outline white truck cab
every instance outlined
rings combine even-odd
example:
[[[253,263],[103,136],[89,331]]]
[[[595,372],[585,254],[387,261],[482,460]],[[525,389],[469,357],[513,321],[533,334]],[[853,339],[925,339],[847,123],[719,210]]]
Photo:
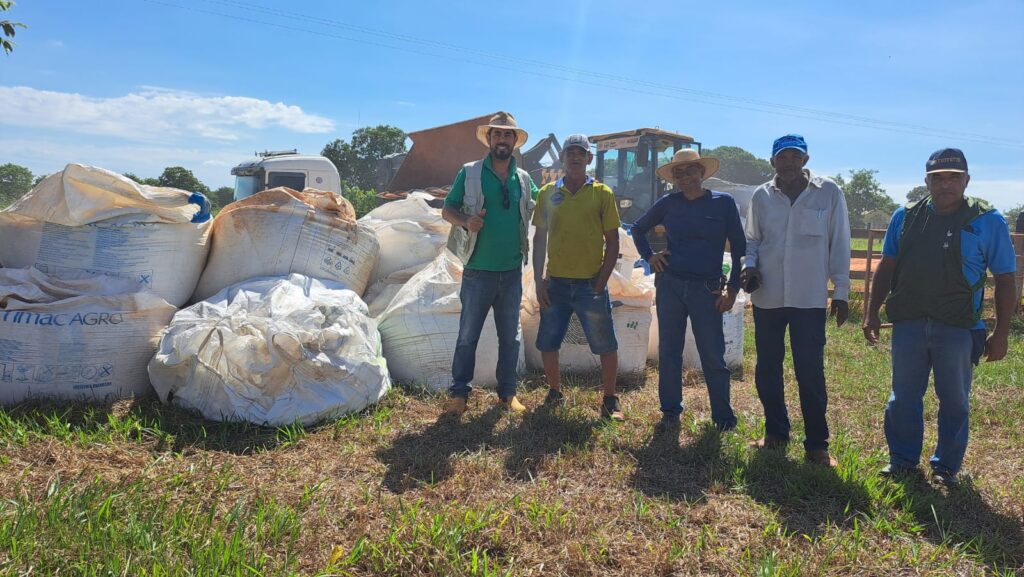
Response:
[[[235,176],[234,200],[240,200],[263,190],[283,186],[299,191],[308,187],[342,194],[340,176],[334,164],[326,157],[300,154],[295,150],[288,151],[269,151],[257,154],[258,159],[240,164],[231,170],[231,174]]]

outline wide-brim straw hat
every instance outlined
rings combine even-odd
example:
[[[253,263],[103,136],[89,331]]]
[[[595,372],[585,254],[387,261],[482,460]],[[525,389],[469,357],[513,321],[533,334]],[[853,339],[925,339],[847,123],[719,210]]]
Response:
[[[512,114],[502,111],[492,116],[488,124],[478,126],[476,134],[478,140],[486,147],[490,148],[487,136],[488,131],[493,128],[514,130],[517,134],[516,142],[513,148],[517,149],[527,142],[528,138],[528,133],[517,126],[517,122]]]
[[[660,167],[656,171],[656,175],[660,178],[671,183],[674,182],[672,175],[673,169],[677,166],[692,164],[698,164],[704,167],[704,173],[703,178],[706,179],[715,174],[719,170],[720,164],[718,158],[708,157],[702,158],[697,150],[691,149],[684,149],[677,152],[673,155],[672,161]]]

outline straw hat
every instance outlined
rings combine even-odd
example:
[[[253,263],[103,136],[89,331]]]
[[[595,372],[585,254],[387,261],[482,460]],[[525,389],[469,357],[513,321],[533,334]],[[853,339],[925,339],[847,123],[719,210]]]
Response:
[[[704,173],[703,178],[709,178],[718,171],[720,164],[718,159],[711,157],[701,158],[699,152],[693,149],[684,149],[677,152],[673,155],[672,161],[660,167],[656,171],[656,175],[660,178],[669,182],[673,182],[672,171],[677,166],[692,164],[700,164],[704,169]]]
[[[517,134],[516,142],[513,148],[520,148],[528,139],[528,133],[524,130],[519,128],[513,114],[502,111],[492,115],[488,124],[478,126],[476,134],[478,140],[485,146],[490,147],[487,137],[487,133],[491,128],[506,129],[513,129]]]

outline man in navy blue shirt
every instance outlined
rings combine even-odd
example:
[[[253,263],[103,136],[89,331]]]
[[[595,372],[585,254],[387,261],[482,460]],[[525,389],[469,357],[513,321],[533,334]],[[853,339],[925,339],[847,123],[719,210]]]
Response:
[[[640,255],[647,260],[656,273],[656,304],[659,329],[659,397],[663,414],[659,429],[666,431],[677,428],[682,410],[682,357],[687,321],[689,317],[708,389],[713,422],[718,430],[725,431],[736,427],[736,418],[730,403],[730,372],[724,358],[723,313],[732,308],[738,291],[741,260],[746,250],[746,242],[736,203],[729,194],[703,189],[703,181],[719,169],[719,160],[712,158],[701,158],[698,151],[686,149],[676,153],[671,162],[657,169],[657,176],[675,185],[675,190],[657,200],[632,226],[632,235]],[[646,237],[648,231],[659,224],[664,226],[668,243],[665,250],[654,254]],[[722,257],[727,239],[730,245],[732,265],[728,281],[723,287]]]

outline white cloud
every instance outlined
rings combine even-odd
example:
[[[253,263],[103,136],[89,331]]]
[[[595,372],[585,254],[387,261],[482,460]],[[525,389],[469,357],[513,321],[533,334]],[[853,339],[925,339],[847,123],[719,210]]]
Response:
[[[50,47],[59,49],[64,48],[65,45],[63,41],[54,39],[49,41],[49,43],[48,43]]]
[[[5,103],[0,123],[24,128],[61,130],[93,135],[113,136],[135,141],[156,142],[175,140],[184,136],[224,142],[238,140],[243,129],[279,128],[298,133],[311,134],[334,131],[334,122],[328,118],[306,113],[298,106],[241,96],[209,96],[154,87],[146,87],[123,96],[100,98],[71,93],[38,90],[30,87],[0,87],[0,101]]]

